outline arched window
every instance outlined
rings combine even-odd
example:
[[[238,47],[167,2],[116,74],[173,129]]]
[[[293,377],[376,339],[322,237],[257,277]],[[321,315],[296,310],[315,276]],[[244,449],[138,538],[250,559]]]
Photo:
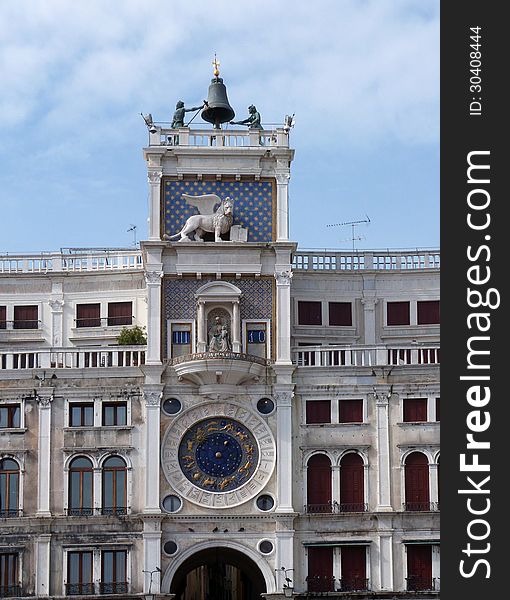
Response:
[[[427,456],[420,452],[413,452],[406,457],[405,464],[405,509],[409,511],[430,511],[429,477],[429,468]]]
[[[308,460],[307,467],[307,502],[306,511],[310,513],[329,513],[332,509],[331,463],[329,458],[323,454],[315,454]]]
[[[93,467],[92,463],[88,458],[82,457],[78,457],[71,461],[69,472],[69,502],[68,515],[93,515]]]
[[[113,456],[106,459],[103,464],[102,477],[102,514],[126,514],[127,510],[127,467],[125,462],[120,456]]]
[[[340,464],[340,511],[345,512],[361,512],[365,511],[364,491],[364,467],[363,460],[359,454],[350,452],[342,457]]]
[[[20,468],[17,462],[10,458],[5,458],[0,461],[0,517],[7,517],[18,516],[19,512],[19,486]]]

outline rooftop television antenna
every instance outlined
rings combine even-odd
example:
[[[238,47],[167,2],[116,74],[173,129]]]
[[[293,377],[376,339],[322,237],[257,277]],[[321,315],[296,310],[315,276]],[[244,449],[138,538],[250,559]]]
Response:
[[[358,220],[354,221],[337,223],[333,224],[328,224],[327,227],[346,226],[350,225],[352,229],[352,233],[351,237],[352,243],[352,251],[355,252],[355,241],[363,239],[362,237],[355,235],[355,227],[356,227],[362,224],[366,224],[368,225],[371,221],[367,214],[366,218],[362,220]]]
[[[136,249],[137,245],[137,235],[136,233],[137,227],[135,224],[131,224],[129,230],[128,228],[127,232],[133,232],[133,237],[134,237],[133,241],[133,245]]]

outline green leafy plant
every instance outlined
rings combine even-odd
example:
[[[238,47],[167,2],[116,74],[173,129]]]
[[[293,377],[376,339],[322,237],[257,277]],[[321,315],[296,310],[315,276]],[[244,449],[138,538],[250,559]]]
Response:
[[[124,326],[117,338],[117,343],[120,345],[146,345],[147,339],[145,331],[145,327],[140,327],[139,325],[129,328]]]

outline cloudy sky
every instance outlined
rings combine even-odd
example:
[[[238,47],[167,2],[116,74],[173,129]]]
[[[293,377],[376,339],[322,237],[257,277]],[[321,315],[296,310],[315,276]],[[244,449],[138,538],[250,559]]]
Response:
[[[191,107],[206,97],[216,51],[236,118],[245,118],[248,104],[255,103],[265,123],[282,123],[285,114],[297,114],[290,140],[296,152],[291,181],[291,236],[304,248],[352,248],[350,227],[327,227],[328,224],[370,218],[371,223],[357,229],[357,248],[413,248],[439,245],[439,0],[319,0],[313,3],[300,0],[216,1],[132,0],[0,0],[0,253],[58,250],[62,247],[132,246],[131,224],[137,225],[138,240],[146,237],[147,195],[146,169],[141,150],[148,138],[140,112],[151,112],[156,121],[170,121],[177,99],[182,99]]]

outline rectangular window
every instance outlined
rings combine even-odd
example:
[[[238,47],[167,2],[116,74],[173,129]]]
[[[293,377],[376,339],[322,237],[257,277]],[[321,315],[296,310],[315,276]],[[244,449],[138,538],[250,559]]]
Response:
[[[113,402],[111,403],[103,403],[102,408],[102,426],[122,426],[127,424],[127,402]]]
[[[76,328],[85,327],[98,327],[101,325],[100,312],[100,306],[99,302],[94,304],[76,304]]]
[[[92,570],[93,563],[91,550],[81,552],[69,552],[67,556],[68,560],[66,595],[94,595],[94,588]]]
[[[94,403],[69,403],[69,412],[70,416],[69,423],[69,427],[83,427],[87,426],[89,427],[94,426]]]
[[[101,553],[101,573],[100,594],[106,594],[127,593],[127,585],[126,566],[127,552],[124,550],[108,550]]]
[[[322,321],[321,302],[311,301],[298,301],[298,325],[321,325]]]
[[[438,397],[435,399],[436,417],[436,421],[439,422],[440,420],[440,397]]]
[[[171,354],[172,358],[191,354],[192,350],[192,333],[191,324],[187,323],[171,323]]]
[[[414,591],[429,590],[433,589],[432,580],[432,549],[431,545],[413,544],[406,545],[407,555],[407,591]]]
[[[410,325],[410,303],[407,301],[403,302],[387,302],[387,326]]]
[[[363,399],[356,399],[354,400],[339,400],[339,423],[363,423]]]
[[[433,301],[417,301],[417,322],[419,325],[428,324],[440,324],[440,303],[438,299]]]
[[[20,428],[20,417],[21,415],[20,404],[9,404],[5,405],[0,405],[0,428]]]
[[[38,305],[32,305],[30,306],[14,306],[14,318],[13,329],[38,329]]]
[[[126,302],[116,302],[108,303],[108,321],[107,319],[108,326],[117,326],[132,325],[132,301]]]
[[[0,597],[17,597],[22,595],[19,585],[18,574],[18,553],[0,553]]]
[[[403,418],[404,422],[427,422],[427,398],[407,398],[403,400],[403,408],[404,406],[403,414]]]
[[[308,592],[316,593],[319,592],[331,592],[335,590],[333,572],[333,547],[308,547],[308,573],[306,579]]]
[[[350,302],[329,302],[329,326],[352,326],[352,306]]]
[[[6,329],[6,324],[7,326],[6,319],[6,306],[0,306],[0,329]]]
[[[330,400],[322,400],[320,401],[306,401],[306,424],[317,424],[330,423],[331,421]]]
[[[341,578],[340,585],[341,591],[347,592],[364,590],[368,590],[368,581],[366,577],[366,546],[341,546]]]

